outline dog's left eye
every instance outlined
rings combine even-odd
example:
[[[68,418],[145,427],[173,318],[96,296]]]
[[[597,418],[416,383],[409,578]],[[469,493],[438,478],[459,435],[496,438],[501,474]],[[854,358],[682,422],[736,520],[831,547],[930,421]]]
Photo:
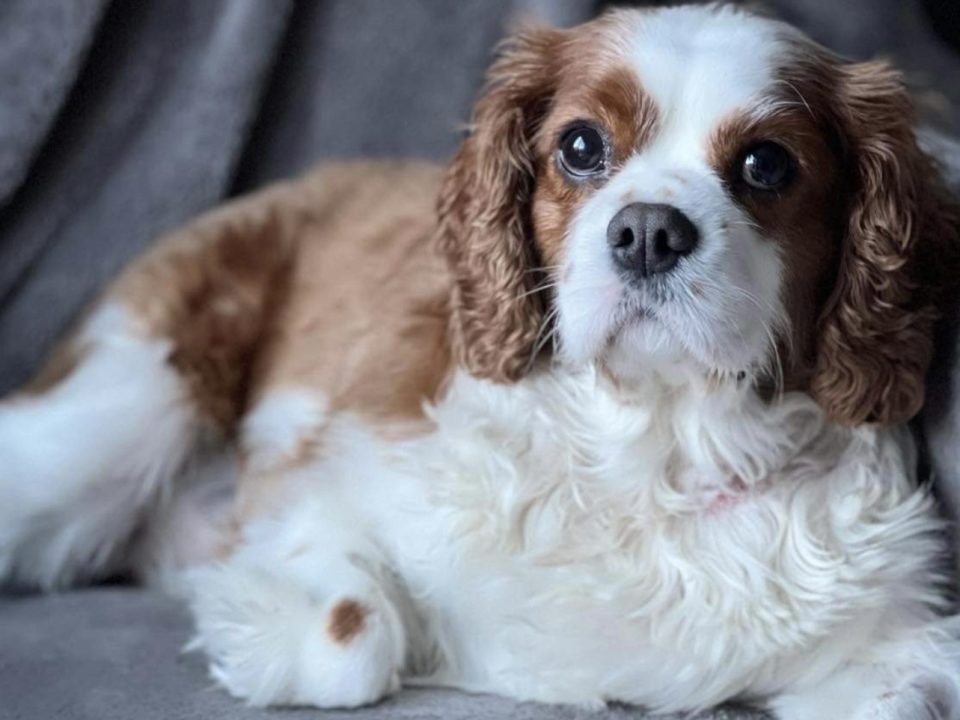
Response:
[[[606,157],[606,150],[605,143],[601,134],[596,128],[589,126],[580,126],[572,129],[565,133],[560,142],[559,157],[560,163],[569,174],[579,177],[591,175],[603,170]]]
[[[776,190],[785,186],[791,178],[793,172],[794,162],[789,152],[777,143],[765,141],[751,147],[744,155],[741,172],[743,180],[751,187],[761,190]]]

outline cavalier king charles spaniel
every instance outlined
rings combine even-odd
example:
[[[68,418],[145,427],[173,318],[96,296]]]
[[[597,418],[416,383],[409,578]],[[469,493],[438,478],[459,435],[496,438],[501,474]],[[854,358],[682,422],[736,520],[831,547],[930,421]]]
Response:
[[[255,705],[357,706],[377,701],[405,684],[433,684],[553,703],[634,702],[655,711],[698,711],[732,699],[757,703],[784,720],[960,719],[960,621],[953,613],[950,544],[929,487],[918,480],[917,448],[907,424],[921,407],[939,307],[953,290],[958,268],[958,215],[933,162],[919,150],[901,77],[882,62],[846,63],[783,24],[726,5],[614,11],[578,28],[521,31],[501,48],[460,149],[446,170],[410,163],[340,163],[232,202],[163,239],[110,287],[32,383],[0,406],[0,581],[49,589],[125,571],[158,582],[187,598],[212,675],[228,692]]]

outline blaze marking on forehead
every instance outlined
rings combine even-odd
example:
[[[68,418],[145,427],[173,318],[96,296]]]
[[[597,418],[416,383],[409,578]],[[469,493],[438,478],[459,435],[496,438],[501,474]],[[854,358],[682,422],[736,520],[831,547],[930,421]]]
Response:
[[[624,62],[658,108],[662,121],[653,150],[666,150],[671,153],[687,151],[693,153],[702,148],[704,139],[723,117],[739,108],[748,107],[767,95],[776,80],[774,73],[784,53],[783,28],[781,24],[751,15],[729,6],[681,6],[640,13],[617,14]]]

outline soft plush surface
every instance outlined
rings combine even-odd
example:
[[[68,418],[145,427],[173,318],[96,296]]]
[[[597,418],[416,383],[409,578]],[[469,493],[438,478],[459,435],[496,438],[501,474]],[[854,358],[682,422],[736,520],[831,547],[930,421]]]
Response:
[[[326,157],[413,156],[442,160],[451,154],[494,46],[508,27],[528,18],[563,25],[592,17],[606,0],[166,0],[3,0],[0,4],[0,395],[23,383],[88,300],[118,269],[156,237],[228,196],[295,173]],[[932,118],[945,124],[955,121],[960,99],[960,57],[936,38],[916,0],[768,0],[764,3],[835,49],[856,58],[892,54],[922,96]]]
[[[246,708],[209,682],[200,656],[180,652],[189,634],[189,620],[180,605],[160,596],[132,589],[108,588],[29,599],[0,599],[0,718],[18,720],[260,720],[286,718],[290,720],[367,720],[396,719],[477,720],[483,718],[510,718],[514,720],[637,720],[645,715],[637,710],[621,707],[595,712],[575,708],[518,704],[501,698],[430,689],[412,689],[376,706],[350,712],[322,712],[314,710],[272,711]],[[748,720],[763,716],[730,709],[710,716],[719,720]]]
[[[0,395],[22,383],[90,297],[151,239],[226,197],[299,171],[321,158],[378,155],[446,158],[452,151],[493,46],[509,24],[527,16],[565,25],[593,16],[601,0],[100,0],[0,0]],[[391,702],[352,714],[248,711],[209,684],[198,656],[178,654],[190,631],[184,612],[173,602],[142,591],[113,588],[46,597],[0,599],[0,717],[28,720],[198,720],[319,717],[382,718],[638,718],[639,711],[614,709],[598,714],[432,690],[407,691]],[[920,93],[928,118],[955,130],[960,104],[960,58],[934,37],[915,0],[771,0],[765,3],[837,50],[857,58],[891,54]],[[960,405],[951,399],[959,374],[946,351],[932,395],[937,403],[926,424],[945,495],[960,499]],[[960,161],[956,146],[943,144],[935,154]]]

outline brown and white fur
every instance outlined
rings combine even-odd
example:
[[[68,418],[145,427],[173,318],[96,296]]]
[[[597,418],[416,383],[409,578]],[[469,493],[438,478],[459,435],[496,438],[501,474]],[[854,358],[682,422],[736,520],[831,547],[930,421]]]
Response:
[[[939,296],[956,271],[957,218],[931,162],[917,148],[901,78],[883,63],[846,64],[782,24],[731,8],[711,6],[616,12],[576,29],[523,32],[504,45],[460,152],[447,170],[404,164],[334,165],[222,207],[162,241],[115,282],[32,384],[0,405],[0,580],[50,589],[124,570],[160,579],[188,595],[213,676],[231,693],[252,703],[352,706],[375,701],[405,683],[433,683],[550,702],[595,704],[616,699],[660,710],[696,710],[736,698],[764,704],[786,720],[960,718],[958,621],[950,615],[945,534],[929,491],[917,481],[915,447],[905,424],[921,407]],[[606,236],[612,217],[633,203],[660,203],[686,215],[700,241],[670,272],[639,279],[615,270]],[[557,147],[571,122],[592,122],[609,140],[602,173],[576,182],[562,171]],[[739,181],[744,151],[768,139],[790,151],[796,176],[778,192],[756,192]]]

